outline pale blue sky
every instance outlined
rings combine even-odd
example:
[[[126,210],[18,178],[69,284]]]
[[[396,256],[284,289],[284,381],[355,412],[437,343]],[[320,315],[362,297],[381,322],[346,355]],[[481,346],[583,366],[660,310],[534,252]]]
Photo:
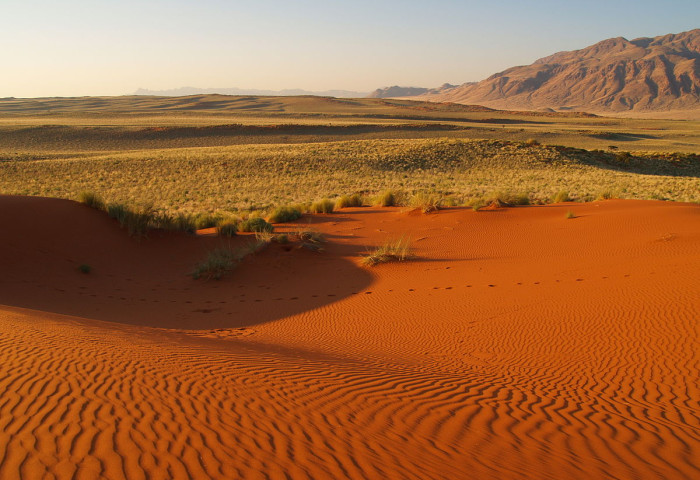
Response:
[[[138,88],[167,89],[185,86],[273,89],[296,88],[311,90],[342,89],[364,91],[390,85],[437,86],[445,82],[458,83],[480,80],[509,66],[526,64],[557,51],[581,48],[609,37],[623,36],[629,39],[684,31],[700,27],[700,1],[600,0],[573,2],[562,0],[421,1],[405,0],[254,0],[246,1],[228,0],[0,0],[3,24],[0,30],[0,97],[118,95],[131,93]]]

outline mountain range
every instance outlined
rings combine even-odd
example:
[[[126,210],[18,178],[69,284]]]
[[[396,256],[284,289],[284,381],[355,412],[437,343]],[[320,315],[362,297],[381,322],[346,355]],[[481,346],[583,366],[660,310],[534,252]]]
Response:
[[[620,37],[605,40],[583,49],[558,53],[539,59],[530,65],[513,67],[493,75],[483,81],[466,83],[458,86],[445,85],[436,89],[426,89],[418,95],[401,95],[401,87],[376,90],[371,96],[409,97],[416,100],[475,104],[499,109],[522,110],[573,110],[600,113],[635,113],[683,111],[700,111],[700,28],[686,32],[631,40]],[[382,94],[385,89],[390,95]]]

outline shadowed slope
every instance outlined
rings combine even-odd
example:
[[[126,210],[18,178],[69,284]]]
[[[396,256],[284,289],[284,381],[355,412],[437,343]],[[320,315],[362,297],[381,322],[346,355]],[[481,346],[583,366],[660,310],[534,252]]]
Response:
[[[334,301],[366,286],[370,280],[369,275],[342,258],[332,247],[326,255],[316,255],[311,252],[286,249],[276,244],[245,262],[232,274],[220,281],[196,281],[190,276],[195,264],[203,259],[210,250],[223,246],[235,249],[251,241],[252,235],[242,235],[229,239],[195,237],[183,233],[151,232],[148,239],[133,239],[105,214],[71,201],[31,197],[0,196],[0,224],[8,226],[3,232],[0,260],[4,274],[0,281],[0,304],[22,307],[115,322],[174,328],[214,328],[251,326]],[[323,278],[328,270],[340,274],[332,281]],[[83,274],[77,268],[82,264],[90,265],[91,273]],[[270,295],[284,290],[284,294]]]

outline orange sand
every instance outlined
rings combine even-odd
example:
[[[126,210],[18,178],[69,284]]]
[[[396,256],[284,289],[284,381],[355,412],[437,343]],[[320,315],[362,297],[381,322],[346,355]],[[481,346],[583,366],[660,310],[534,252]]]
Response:
[[[429,215],[413,215],[398,209],[349,209],[337,214],[303,218],[330,237],[326,252],[319,254],[273,245],[221,281],[196,281],[186,275],[218,238],[159,233],[139,242],[129,238],[105,215],[71,201],[0,196],[0,478],[153,479],[187,478],[400,479],[700,479],[700,427],[697,320],[700,315],[700,206],[658,202],[620,201],[474,211],[456,208]],[[412,237],[417,258],[411,262],[361,268],[358,257],[371,246],[404,233]],[[94,267],[87,276],[76,271],[81,262]],[[565,219],[567,209],[579,217]]]

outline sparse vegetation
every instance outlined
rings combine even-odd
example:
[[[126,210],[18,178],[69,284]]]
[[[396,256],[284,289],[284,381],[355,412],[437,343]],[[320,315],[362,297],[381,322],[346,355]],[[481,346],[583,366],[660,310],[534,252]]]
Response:
[[[87,264],[82,264],[78,266],[78,270],[82,273],[84,274],[88,274],[91,273],[92,269],[93,268],[89,265]]]
[[[372,266],[382,263],[395,262],[403,261],[410,257],[410,241],[406,237],[402,237],[395,240],[388,241],[384,244],[368,254],[362,261],[363,265]]]
[[[576,215],[570,210],[568,210],[565,215],[566,219],[571,219],[576,218]]]

